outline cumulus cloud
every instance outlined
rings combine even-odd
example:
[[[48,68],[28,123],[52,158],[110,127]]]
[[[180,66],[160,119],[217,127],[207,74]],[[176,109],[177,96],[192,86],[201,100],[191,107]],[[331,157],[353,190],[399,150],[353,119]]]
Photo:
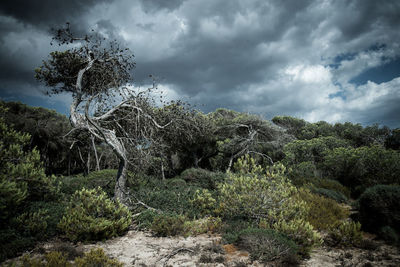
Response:
[[[42,42],[49,40],[48,27],[68,21],[73,21],[80,32],[84,28],[92,28],[111,38],[117,39],[132,50],[136,56],[137,66],[133,76],[138,85],[144,85],[149,74],[158,75],[161,88],[169,94],[168,98],[182,98],[195,104],[206,112],[222,107],[262,114],[268,118],[283,114],[301,117],[311,121],[325,120],[330,122],[351,121],[367,124],[376,122],[400,128],[399,109],[399,74],[382,83],[366,78],[364,83],[354,82],[356,77],[400,59],[400,1],[381,2],[372,0],[344,1],[305,0],[293,1],[273,1],[251,0],[247,1],[185,0],[164,1],[154,0],[121,0],[117,1],[43,1],[41,11],[38,6],[31,6],[31,11],[16,6],[15,2],[3,1],[0,5],[2,31],[0,61],[11,67],[0,78],[0,84],[21,80],[28,81],[27,74],[51,49]],[[6,52],[19,47],[20,54]]]

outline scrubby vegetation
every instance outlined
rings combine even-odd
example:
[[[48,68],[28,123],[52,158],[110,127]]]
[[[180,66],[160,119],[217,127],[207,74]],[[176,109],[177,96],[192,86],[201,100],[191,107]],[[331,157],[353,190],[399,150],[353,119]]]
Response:
[[[104,240],[105,239],[120,235],[126,232],[132,221],[131,214],[126,206],[122,205],[118,200],[114,201],[108,198],[105,192],[99,187],[98,188],[89,190],[84,188],[80,191],[76,191],[72,196],[66,208],[65,213],[58,226],[68,239],[72,241]]]
[[[320,245],[339,247],[361,247],[368,243],[363,232],[372,232],[389,244],[399,245],[400,156],[396,142],[397,131],[375,126],[367,127],[349,123],[332,125],[324,122],[312,123],[289,117],[277,117],[272,120],[277,126],[256,116],[220,109],[209,114],[196,113],[191,119],[199,126],[195,133],[182,144],[164,132],[165,142],[175,143],[173,147],[164,147],[162,152],[147,152],[151,160],[144,164],[132,162],[132,166],[126,176],[130,202],[128,207],[113,199],[115,190],[116,162],[101,142],[88,142],[82,151],[75,151],[69,165],[60,158],[58,163],[46,163],[52,152],[41,148],[40,138],[32,139],[32,129],[13,125],[8,120],[14,116],[5,107],[11,107],[16,114],[23,117],[30,108],[16,103],[6,105],[2,102],[0,124],[0,213],[1,219],[0,240],[1,260],[13,257],[34,246],[36,242],[57,236],[76,242],[102,240],[124,234],[130,227],[150,231],[155,236],[191,236],[216,233],[221,234],[224,244],[232,244],[250,253],[250,258],[264,263],[295,264]],[[61,251],[48,253],[42,258],[21,258],[23,262],[37,266],[84,266],[89,262],[119,266],[118,261],[107,258],[102,251],[97,250],[84,255],[71,258]],[[60,119],[63,126],[63,117],[50,112],[51,124],[47,124],[51,129]],[[106,157],[99,160],[100,166],[96,164],[94,149]],[[216,261],[204,254],[200,262]],[[80,135],[73,138],[84,139],[89,137]],[[193,145],[196,141],[198,137],[201,146]],[[39,114],[48,114],[46,110],[39,110]],[[224,261],[224,257],[219,257],[218,261]],[[151,146],[141,148],[152,150]]]

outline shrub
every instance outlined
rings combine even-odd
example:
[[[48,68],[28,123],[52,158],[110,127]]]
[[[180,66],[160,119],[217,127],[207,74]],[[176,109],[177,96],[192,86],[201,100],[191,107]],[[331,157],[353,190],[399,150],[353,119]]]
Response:
[[[307,203],[309,210],[306,220],[315,228],[319,230],[327,230],[339,224],[343,220],[349,217],[349,211],[340,205],[335,201],[313,193],[306,189],[300,189],[299,192],[299,197]]]
[[[246,171],[235,173],[230,173],[224,183],[218,185],[218,190],[217,194],[219,207],[218,208],[222,215],[229,218],[243,218],[252,219],[256,218],[261,219],[260,227],[279,231],[287,235],[302,247],[306,255],[311,248],[321,243],[321,239],[318,233],[314,230],[312,225],[306,221],[308,210],[307,203],[298,197],[298,191],[296,187],[292,185],[285,175],[285,167],[281,164],[277,164],[265,171],[259,167],[247,169],[246,167],[239,168]],[[239,161],[242,165],[245,161]]]
[[[36,240],[35,241],[34,237],[21,235],[18,230],[7,227],[8,228],[0,229],[0,262],[6,259],[6,258],[13,257],[17,256],[19,252],[26,250],[34,245]]]
[[[297,190],[283,174],[284,170],[284,165],[276,165],[272,172],[266,172],[262,175],[247,173],[229,173],[225,182],[218,185],[218,209],[225,217],[240,217],[255,218],[260,217],[265,219],[272,223],[280,219],[287,219],[304,216],[307,212],[307,208],[303,201],[293,198]]]
[[[53,266],[62,267],[103,267],[121,267],[124,265],[116,259],[112,259],[105,254],[103,248],[95,248],[87,252],[81,257],[76,257],[73,262],[69,262],[66,255],[64,253],[57,251],[49,252],[43,257],[33,257],[26,253],[22,258],[20,263],[22,266],[43,267],[55,267]]]
[[[387,150],[380,146],[375,145],[370,147],[348,148],[337,148],[327,152],[324,158],[323,169],[329,174],[331,178],[338,180],[346,186],[350,187],[354,196],[358,196],[367,188],[379,184],[391,184],[400,182],[400,163],[400,153],[392,150]]]
[[[215,213],[217,202],[212,192],[211,192],[207,189],[203,189],[199,190],[198,188],[195,193],[191,202],[194,206],[198,208],[202,215],[211,215]]]
[[[46,236],[47,225],[47,221],[49,217],[47,210],[42,209],[36,212],[26,212],[20,215],[12,221],[16,228],[22,233],[27,236],[31,236],[35,237],[39,239]]]
[[[184,233],[184,224],[186,220],[186,216],[180,215],[173,213],[163,213],[155,216],[151,225],[150,228],[155,234],[157,236],[163,236],[161,237],[179,235]]]
[[[120,235],[127,230],[131,222],[131,214],[126,206],[125,206],[118,201],[114,202],[107,197],[106,193],[99,188],[89,190],[84,188],[84,189],[75,192],[70,201],[64,215],[59,224],[59,228],[65,233],[66,237],[72,241],[100,240]]]
[[[135,218],[135,223],[136,223],[139,230],[148,229],[150,229],[152,222],[153,224],[154,219],[158,214],[157,212],[149,209],[147,209],[143,211]]]
[[[399,236],[393,228],[389,226],[385,226],[381,228],[378,233],[380,238],[381,238],[390,244],[397,244],[399,240]]]
[[[285,236],[273,230],[260,229],[254,228],[248,228],[250,229],[243,230],[238,234],[238,238],[236,244],[239,248],[243,249],[249,252],[252,260],[258,260],[264,263],[272,261],[281,260],[281,261],[289,257],[295,257],[297,250],[297,245],[293,241],[289,239]]]
[[[205,233],[214,233],[220,230],[222,225],[222,221],[220,218],[210,217],[207,217],[197,220],[187,221],[184,223],[183,230],[185,236],[194,236]]]
[[[294,241],[299,247],[299,254],[307,258],[312,249],[313,248],[322,244],[322,239],[319,233],[315,231],[313,227],[310,223],[303,219],[296,219],[288,221],[281,220],[271,225],[266,224],[262,219],[260,223],[260,228],[273,229],[284,234]]]
[[[68,195],[72,195],[75,192],[84,188],[89,189],[94,189],[100,187],[106,192],[109,197],[111,197],[114,195],[115,179],[117,172],[117,170],[111,169],[105,169],[107,170],[94,171],[85,176],[82,174],[71,176],[58,177],[58,181],[61,182],[61,191],[62,192]]]
[[[350,190],[346,187],[342,185],[339,181],[330,179],[322,178],[318,179],[314,179],[310,182],[317,188],[321,188],[337,192],[343,195],[347,198],[351,197],[350,196]]]
[[[218,172],[212,172],[204,169],[196,168],[192,168],[186,170],[181,173],[180,178],[184,180],[188,183],[191,183],[207,189],[213,190],[216,188],[216,184],[223,181],[226,175],[224,173]]]
[[[248,220],[241,218],[242,219],[235,218],[237,219],[231,220],[233,219],[224,221],[224,223],[222,227],[223,233],[222,239],[224,244],[232,244],[236,242],[238,238],[241,231],[245,229],[257,227],[257,223],[252,220]]]
[[[311,189],[313,193],[317,194],[335,201],[339,203],[346,203],[348,202],[348,198],[346,196],[339,192],[333,190],[322,188],[313,188]]]
[[[389,226],[398,232],[400,231],[400,186],[396,185],[377,185],[367,189],[360,197],[358,201],[359,207],[359,218],[365,230],[377,233],[376,232],[383,227]]]
[[[52,251],[54,252],[50,252],[45,256],[46,262],[46,266],[53,267],[51,266],[63,267],[67,267],[72,265],[67,261],[67,256],[64,254],[58,251]]]
[[[336,227],[332,228],[329,234],[329,235],[330,240],[327,242],[334,244],[332,245],[348,247],[352,246],[356,246],[360,244],[362,240],[361,224],[358,222],[349,221],[345,221]]]
[[[124,265],[116,259],[112,259],[105,254],[103,249],[99,248],[95,248],[86,253],[83,257],[79,257],[75,259],[75,265],[78,267],[95,267],[99,266],[116,267],[121,267]]]

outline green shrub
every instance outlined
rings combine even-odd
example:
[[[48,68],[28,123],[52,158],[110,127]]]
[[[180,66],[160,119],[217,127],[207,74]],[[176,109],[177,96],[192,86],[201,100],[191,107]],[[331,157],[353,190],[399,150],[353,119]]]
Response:
[[[40,202],[33,202],[29,203],[29,208],[28,206],[27,211],[30,213],[34,213],[40,211],[45,211],[47,216],[45,221],[47,225],[46,230],[44,234],[43,238],[46,238],[54,236],[58,233],[58,229],[57,226],[63,216],[66,207],[66,203],[62,202],[57,202],[51,201],[53,202],[38,201]],[[59,200],[62,201],[64,200]]]
[[[348,221],[344,221],[339,225],[335,227],[333,227],[329,233],[329,243],[336,246],[341,246],[345,247],[356,246],[360,244],[363,238],[362,239],[361,224],[358,222]]]
[[[346,203],[348,202],[348,198],[344,195],[341,193],[330,189],[320,188],[313,188],[311,189],[313,193],[317,194],[335,201],[339,203]]]
[[[185,236],[194,236],[206,233],[214,233],[220,230],[222,226],[222,221],[220,218],[210,217],[206,217],[204,218],[195,220],[187,221],[184,223],[183,230]]]
[[[67,261],[67,256],[64,254],[58,251],[52,251],[45,255],[46,262],[46,266],[50,267],[54,266],[61,267],[68,267],[72,265]]]
[[[261,262],[266,263],[272,261],[282,261],[286,258],[291,257],[295,257],[297,250],[297,245],[293,241],[289,239],[285,236],[273,230],[260,229],[254,228],[250,228],[241,231],[238,235],[238,238],[235,244],[240,248],[249,252],[252,260],[258,260]]]
[[[389,226],[385,226],[381,228],[378,233],[379,237],[381,238],[390,244],[397,244],[399,240],[399,236],[395,230],[391,227]]]
[[[213,190],[216,188],[217,183],[222,182],[224,179],[226,175],[224,173],[218,172],[212,172],[204,169],[196,168],[192,168],[186,170],[181,173],[180,178],[184,180],[188,183],[191,183],[199,186],[200,187],[208,189]]]
[[[59,228],[65,233],[66,237],[72,241],[101,240],[123,234],[128,228],[132,220],[131,215],[127,207],[122,204],[118,201],[114,202],[107,197],[106,193],[99,188],[89,190],[84,188],[84,189],[75,192],[72,196],[64,215],[59,224]]]
[[[327,152],[324,158],[323,164],[321,165],[326,173],[332,178],[341,182],[342,184],[351,188],[353,196],[358,197],[366,188],[380,184],[396,184],[400,183],[400,153],[392,150],[387,150],[383,147],[376,145],[370,147],[348,148],[337,148]]]
[[[237,240],[241,231],[245,229],[257,227],[257,223],[255,221],[247,219],[239,218],[240,219],[236,218],[235,219],[231,219],[225,220],[223,225],[222,228],[223,235],[222,236],[223,243],[228,244],[234,244]]]
[[[167,182],[167,187],[170,188],[183,188],[187,186],[187,184],[185,180],[178,178],[174,178],[172,179],[168,179]]]
[[[154,219],[158,214],[157,212],[149,209],[147,209],[143,211],[135,218],[135,223],[136,223],[139,230],[148,229],[150,229],[151,226],[154,220]]]
[[[315,228],[319,230],[327,230],[339,224],[343,220],[349,217],[349,211],[345,208],[341,206],[335,201],[313,193],[306,189],[300,189],[299,192],[299,196],[302,200],[306,202],[309,210],[306,220]]]
[[[272,225],[269,225],[262,220],[260,222],[260,228],[271,229],[275,230],[288,236],[291,240],[295,241],[299,248],[298,252],[301,256],[308,257],[312,249],[322,244],[322,239],[319,233],[314,230],[313,226],[309,222],[304,219],[297,218],[299,219],[290,220],[290,221],[285,220],[281,220],[277,222]]]
[[[191,202],[194,206],[198,208],[202,215],[210,215],[214,214],[217,207],[217,202],[214,196],[213,197],[213,192],[211,192],[207,189],[203,189],[199,190],[196,190],[196,191]]]
[[[30,248],[33,247],[36,241],[34,237],[30,236],[24,236],[17,230],[12,228],[6,227],[8,228],[0,229],[0,262],[8,258],[17,256],[21,252]]]
[[[79,257],[75,259],[75,265],[78,267],[121,267],[124,265],[116,259],[112,259],[105,254],[103,249],[99,248],[95,248],[97,249],[93,249],[86,253],[83,257]]]
[[[58,177],[58,181],[61,182],[61,186],[60,191],[68,195],[72,195],[75,192],[84,188],[89,189],[94,189],[100,187],[106,192],[109,197],[113,197],[114,194],[115,180],[117,174],[117,170],[111,169],[104,169],[106,170],[94,171],[85,176],[82,174],[71,176]]]
[[[16,229],[18,229],[20,233],[22,233],[26,236],[32,236],[38,239],[44,238],[46,235],[47,225],[47,221],[50,217],[47,210],[42,209],[35,212],[26,212],[20,215],[12,221]]]
[[[105,254],[103,248],[95,248],[87,252],[81,257],[76,257],[73,262],[69,262],[66,255],[64,253],[57,251],[53,251],[48,253],[43,257],[36,257],[26,254],[21,258],[21,262],[19,264],[13,263],[18,266],[43,267],[101,267],[121,267],[124,265],[116,259],[112,259]]]
[[[184,224],[187,219],[184,215],[180,215],[173,213],[163,213],[155,216],[151,225],[150,228],[154,233],[157,236],[163,236],[161,237],[169,236],[182,235],[184,232]]]
[[[360,197],[358,201],[359,209],[359,218],[365,230],[377,233],[378,230],[385,226],[389,226],[398,232],[400,232],[400,186],[396,185],[377,185],[367,189]]]
[[[185,214],[190,218],[201,217],[201,212],[197,207],[193,205],[191,201],[196,191],[200,188],[189,184],[183,185],[179,182],[171,184],[159,180],[156,182],[150,182],[136,187],[132,193],[138,198],[149,206],[154,207],[165,212],[175,213],[180,214]]]

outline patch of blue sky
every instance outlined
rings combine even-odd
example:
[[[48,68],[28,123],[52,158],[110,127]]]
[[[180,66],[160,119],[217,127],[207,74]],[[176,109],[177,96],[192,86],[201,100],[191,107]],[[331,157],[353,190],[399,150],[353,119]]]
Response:
[[[355,77],[354,77],[348,82],[358,86],[365,84],[369,81],[373,82],[378,84],[391,81],[395,78],[400,77],[400,57],[399,57],[383,65],[371,68],[364,71]]]
[[[68,116],[69,114],[69,108],[63,102],[51,99],[51,97],[49,97],[49,99],[44,101],[43,97],[32,96],[21,94],[18,95],[12,94],[7,93],[0,90],[0,99],[7,102],[13,101],[16,102],[21,102],[30,106],[38,107],[42,107],[44,106],[44,102],[46,102],[45,106],[47,107],[45,108],[56,110],[57,112]]]

